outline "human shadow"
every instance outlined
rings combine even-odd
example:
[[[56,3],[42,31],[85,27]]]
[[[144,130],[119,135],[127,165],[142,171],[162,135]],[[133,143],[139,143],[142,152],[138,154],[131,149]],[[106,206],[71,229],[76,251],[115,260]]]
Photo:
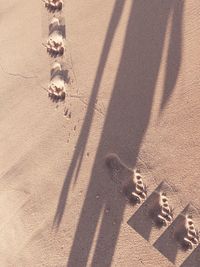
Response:
[[[132,4],[125,36],[124,44],[118,69],[99,145],[97,151],[86,195],[74,238],[67,264],[68,267],[79,266],[87,266],[93,243],[94,245],[94,251],[90,266],[110,266],[111,264],[123,216],[126,201],[117,190],[117,186],[110,178],[105,163],[106,156],[111,152],[119,156],[130,168],[134,168],[142,141],[147,129],[149,123],[153,99],[160,66],[168,20],[176,1],[172,0],[165,1],[159,0],[145,1],[147,0],[135,0]],[[69,187],[73,179],[77,179],[84,153],[92,121],[94,110],[95,100],[100,89],[100,84],[114,35],[122,13],[125,1],[120,1],[116,0],[106,37],[102,53],[84,122],[81,131],[74,154],[65,179],[54,220],[54,226],[58,227],[62,219],[64,213]]]
[[[185,246],[183,242],[183,238],[187,235],[187,231],[185,228],[185,219],[186,215],[190,213],[192,208],[191,204],[188,204],[184,209],[176,218],[172,223],[165,231],[156,241],[153,246],[158,250],[170,261],[175,264],[177,257],[178,251],[182,251],[184,252],[184,256],[182,255],[181,257],[183,261],[184,257],[188,257],[188,247]]]
[[[181,63],[182,51],[182,24],[183,16],[184,0],[182,1],[174,1],[176,2],[174,8],[172,12],[172,23],[168,49],[166,67],[164,86],[162,99],[160,107],[160,111],[162,111],[165,107],[169,99],[176,84],[176,83],[178,76]]]
[[[115,194],[116,196],[115,186],[110,182],[103,163],[106,155],[112,151],[122,158],[133,168],[135,165],[141,143],[149,122],[156,82],[160,65],[167,23],[170,12],[174,5],[174,1],[151,1],[151,4],[140,0],[133,3],[128,24],[121,58],[106,119],[91,176],[91,178],[78,225],[67,266],[86,266],[97,226],[100,222],[100,228],[92,261],[91,266],[110,266],[112,259],[123,216],[124,208],[126,202],[119,198],[116,203]],[[110,219],[105,210],[108,205],[114,213]],[[94,201],[96,195],[101,194],[101,199],[97,202]]]
[[[53,224],[54,227],[58,227],[62,219],[65,209],[68,193],[69,188],[74,178],[76,180],[78,175],[88,138],[92,121],[94,114],[94,110],[97,96],[100,89],[100,84],[109,53],[114,35],[120,19],[124,5],[124,1],[117,1],[115,5],[109,25],[101,55],[100,60],[97,71],[93,86],[92,91],[88,105],[83,125],[77,142],[75,151],[72,158],[70,165],[65,178],[61,193],[60,194],[59,200]]]

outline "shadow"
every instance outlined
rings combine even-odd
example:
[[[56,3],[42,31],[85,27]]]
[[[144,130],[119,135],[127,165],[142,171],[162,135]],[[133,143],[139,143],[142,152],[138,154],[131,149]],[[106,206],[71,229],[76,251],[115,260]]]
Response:
[[[142,205],[129,220],[127,223],[135,230],[145,239],[148,241],[149,241],[151,231],[154,224],[151,218],[149,213],[149,209],[153,209],[154,206],[156,201],[157,201],[158,195],[156,192],[153,192],[146,200]]]
[[[180,267],[199,267],[200,265],[200,245],[198,245],[194,250],[188,257],[181,265]]]
[[[62,48],[58,51],[54,51],[48,48],[47,47],[47,52],[52,58],[56,58],[61,57],[64,55],[64,50],[65,52],[64,48]]]
[[[177,226],[182,223],[183,219],[181,215],[179,215],[173,222],[165,231],[158,240],[154,243],[154,247],[163,254],[167,259],[173,263],[175,263],[177,253],[180,248],[180,247],[179,243],[175,240],[175,230]]]
[[[155,227],[158,229],[162,227],[162,224],[156,221],[156,217],[158,212],[157,208],[159,200],[159,192],[161,191],[164,182],[162,182],[153,192],[145,201],[140,207],[129,220],[127,223],[135,230],[145,239],[149,241],[152,228]]]
[[[162,111],[167,103],[172,92],[176,84],[176,83],[178,76],[181,63],[182,49],[182,17],[184,5],[184,0],[180,1],[175,1],[175,4],[172,17],[172,26],[169,43],[167,60],[166,65],[166,71],[165,75],[164,88],[160,110]]]
[[[132,4],[119,66],[118,69],[100,141],[97,151],[88,187],[67,264],[68,267],[82,267],[87,266],[89,257],[94,243],[94,252],[89,266],[111,266],[112,260],[122,221],[126,201],[117,190],[116,184],[110,178],[105,162],[106,156],[111,152],[119,156],[130,168],[134,168],[143,138],[146,132],[149,123],[153,99],[161,61],[168,19],[176,1],[172,0],[154,0],[150,1],[142,0],[135,0]],[[85,118],[71,163],[66,176],[60,196],[54,220],[53,226],[58,228],[62,219],[65,209],[69,187],[72,181],[76,182],[84,154],[94,113],[94,108],[105,66],[111,46],[113,38],[121,16],[125,2],[116,0],[103,48],[92,91]]]
[[[64,81],[65,85],[66,84],[68,83],[70,79],[68,74],[68,70],[65,64],[61,64],[56,61],[53,63],[59,64],[55,66],[57,67],[53,66],[50,72],[50,79],[51,83],[55,83],[55,85],[58,80]],[[48,95],[51,100],[56,103],[64,101],[66,96],[66,92],[65,91],[61,91],[63,92],[58,94],[58,95],[53,93],[52,91],[49,91]]]
[[[61,11],[63,7],[62,3],[61,3],[56,7],[53,6],[47,3],[43,0],[43,1],[45,4],[45,6],[48,11],[48,12],[52,13],[59,12]]]
[[[167,259],[173,263],[175,263],[178,250],[187,251],[187,249],[182,246],[183,239],[186,234],[186,231],[184,225],[185,220],[185,216],[188,212],[189,208],[189,205],[187,205],[184,210],[180,213],[172,223],[165,231],[156,241],[154,244],[154,247],[163,254]]]

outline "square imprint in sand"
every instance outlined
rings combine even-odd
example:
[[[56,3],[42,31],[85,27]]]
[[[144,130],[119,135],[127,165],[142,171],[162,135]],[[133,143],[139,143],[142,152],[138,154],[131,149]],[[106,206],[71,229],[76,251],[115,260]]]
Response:
[[[186,259],[182,264],[180,267],[199,267],[200,265],[200,245],[198,245],[194,250]]]
[[[179,267],[183,262],[183,261],[187,259],[190,254],[194,251],[195,251],[194,247],[192,250],[184,250],[181,246],[180,244],[175,237],[178,230],[179,228],[180,230],[180,225],[184,222],[186,214],[187,215],[192,215],[192,217],[194,221],[194,225],[198,230],[200,223],[200,216],[199,212],[193,205],[189,204],[188,205],[176,218],[173,222],[160,237],[154,244],[154,247],[164,255],[170,261],[174,264],[177,264]],[[194,263],[194,258],[191,258],[191,260],[194,264],[190,265],[184,265],[189,267],[200,266],[200,261],[196,266],[195,264],[197,263]]]
[[[140,207],[129,220],[128,223],[132,228],[138,232],[141,236],[152,244],[153,244],[158,237],[165,231],[166,227],[170,225],[170,223],[166,226],[157,225],[152,215],[154,213],[158,206],[158,202],[160,197],[160,193],[162,192],[166,193],[169,203],[169,205],[173,208],[177,206],[180,206],[176,195],[174,191],[170,185],[168,185],[164,180],[153,192]]]

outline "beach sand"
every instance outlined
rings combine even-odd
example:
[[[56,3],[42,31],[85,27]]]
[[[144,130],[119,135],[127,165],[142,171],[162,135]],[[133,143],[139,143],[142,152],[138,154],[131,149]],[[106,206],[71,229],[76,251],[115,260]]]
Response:
[[[42,1],[28,0],[4,0],[0,7],[0,30],[1,34],[0,77],[1,84],[0,113],[0,247],[0,266],[7,267],[45,266],[50,267],[109,267],[153,266],[168,267],[172,266],[193,267],[200,266],[200,257],[199,246],[191,251],[183,251],[173,235],[181,212],[187,207],[187,211],[193,215],[195,226],[200,229],[199,203],[200,181],[199,177],[200,155],[199,141],[200,123],[199,86],[200,48],[199,44],[200,28],[200,2],[185,0],[136,0],[118,1],[82,0],[64,1],[64,10],[54,13],[65,22],[65,53],[61,60],[68,72],[66,101],[55,103],[48,96],[46,90],[49,83],[51,66],[55,60],[49,56],[42,44],[48,37],[48,30],[50,19],[54,14],[49,14]],[[148,216],[152,199],[152,194],[163,181],[166,185],[169,202],[173,208],[174,220],[171,225],[160,229],[156,228]],[[113,172],[118,179],[131,179],[133,168],[139,168],[147,189],[147,199],[140,204],[132,205],[127,201],[120,183],[113,179]],[[104,164],[109,153],[114,153],[120,161],[110,169]]]

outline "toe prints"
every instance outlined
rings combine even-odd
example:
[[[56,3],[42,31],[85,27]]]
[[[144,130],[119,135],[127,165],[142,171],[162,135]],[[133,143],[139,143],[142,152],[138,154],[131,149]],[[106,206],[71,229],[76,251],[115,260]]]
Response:
[[[48,89],[49,97],[53,99],[51,100],[64,100],[65,98],[65,97],[66,92],[65,85],[64,81],[62,79],[58,79],[54,81],[51,81],[48,87]]]
[[[199,243],[199,233],[197,229],[195,228],[194,223],[194,222],[191,215],[185,215],[182,224],[178,226],[180,229],[176,231],[175,237],[182,247],[187,250],[190,249],[190,250],[194,248],[194,246],[198,245]]]
[[[172,208],[169,204],[169,201],[167,196],[166,193],[162,192],[160,192],[159,194],[158,192],[158,197],[156,203],[156,204],[152,213],[153,216],[152,217],[157,226],[166,226],[170,223],[172,222],[173,218],[173,212]]]
[[[44,3],[46,8],[47,8],[49,12],[52,12],[61,11],[63,7],[63,0],[43,0]]]
[[[48,87],[48,93],[50,98],[55,101],[62,100],[64,100],[67,90],[67,79],[64,71],[62,65],[58,62],[54,62],[52,66],[51,73],[51,80]]]
[[[191,217],[187,216],[186,219],[185,227],[186,231],[186,234],[184,238],[183,239],[183,245],[190,249],[191,249],[196,245],[199,243],[199,234],[197,230],[196,228],[195,230],[194,223]]]
[[[53,34],[49,37],[47,41],[44,45],[46,47],[47,51],[51,57],[55,57],[62,56],[64,53],[64,41],[62,35],[58,34],[60,33],[56,33],[54,34]]]
[[[47,52],[50,56],[54,58],[59,58],[52,64],[51,71],[51,78],[48,87],[47,91],[50,98],[54,101],[61,101],[65,99],[67,89],[68,77],[68,72],[63,66],[62,62],[58,62],[57,60],[62,57],[65,53],[65,26],[64,19],[60,17],[53,15],[50,21],[49,26],[49,35],[47,40],[43,44],[46,48]],[[63,0],[44,0],[46,8],[50,11],[55,11],[62,10],[63,4]]]
[[[133,170],[127,167],[116,154],[111,154],[106,157],[106,164],[112,175],[111,176],[112,180],[118,184],[123,189],[122,191],[130,203],[134,203],[142,204],[134,213],[128,221],[128,225],[132,227],[136,231],[147,240],[161,253],[173,263],[178,263],[180,264],[187,260],[189,255],[194,252],[200,247],[199,243],[199,232],[197,229],[197,221],[200,226],[200,215],[198,209],[189,204],[187,206],[182,212],[176,210],[180,208],[180,202],[177,198],[176,193],[170,185],[164,181],[159,184],[147,198],[147,187],[144,182],[144,178],[139,170]],[[145,180],[150,181],[147,176]],[[151,183],[148,188],[152,188]]]
[[[162,224],[166,226],[168,222],[169,223],[172,222],[173,218],[172,208],[169,206],[169,202],[167,197],[165,193],[161,193],[160,195],[159,208],[159,212],[157,216],[158,221],[162,223]]]
[[[109,154],[106,158],[106,162],[105,160],[107,166],[111,172],[112,176],[116,176],[117,174],[123,166],[123,165],[120,160],[120,159],[116,154],[112,153],[113,154]]]
[[[142,176],[139,170],[133,170],[133,176],[131,181],[124,187],[124,191],[129,200],[134,203],[139,203],[139,204],[144,200],[146,199],[147,193],[147,188],[145,184],[143,182]]]
[[[145,184],[143,183],[143,179],[141,174],[139,170],[133,170],[124,164],[116,154],[109,154],[106,158],[106,164],[109,169],[111,172],[111,176],[114,182],[115,182],[121,185],[123,193],[127,197],[130,202],[134,204],[136,203],[140,203],[144,200],[145,200],[147,193],[147,188]]]
[[[46,47],[48,54],[52,57],[58,57],[63,55],[65,50],[65,26],[61,20],[61,19],[58,18],[54,16],[50,22],[49,27],[49,36],[45,44],[43,45]]]

